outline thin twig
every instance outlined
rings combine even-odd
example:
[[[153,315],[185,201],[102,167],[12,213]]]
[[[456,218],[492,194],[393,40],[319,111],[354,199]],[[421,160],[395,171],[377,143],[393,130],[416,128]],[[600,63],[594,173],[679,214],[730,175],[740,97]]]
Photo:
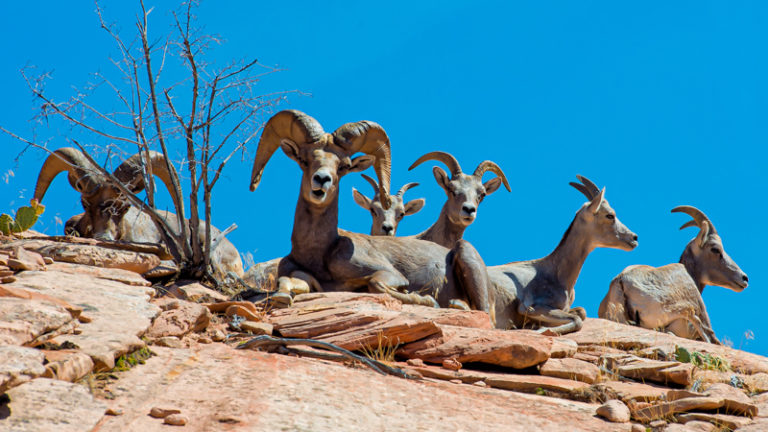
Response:
[[[262,335],[254,338],[237,346],[237,349],[246,349],[267,348],[277,346],[281,346],[286,347],[294,345],[304,345],[317,348],[322,348],[337,352],[343,356],[351,360],[358,361],[375,371],[383,375],[387,374],[407,379],[419,379],[401,369],[389,366],[379,361],[370,359],[366,357],[359,355],[333,344],[321,341],[310,339],[279,338],[267,335]]]

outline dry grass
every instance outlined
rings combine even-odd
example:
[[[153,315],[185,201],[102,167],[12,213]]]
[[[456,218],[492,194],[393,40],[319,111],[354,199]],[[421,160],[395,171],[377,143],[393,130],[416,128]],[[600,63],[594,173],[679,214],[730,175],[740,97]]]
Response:
[[[376,346],[368,345],[362,347],[359,351],[366,357],[370,359],[385,363],[393,363],[395,360],[395,354],[400,344],[398,339],[394,343],[389,341],[380,331],[377,336],[377,341]]]

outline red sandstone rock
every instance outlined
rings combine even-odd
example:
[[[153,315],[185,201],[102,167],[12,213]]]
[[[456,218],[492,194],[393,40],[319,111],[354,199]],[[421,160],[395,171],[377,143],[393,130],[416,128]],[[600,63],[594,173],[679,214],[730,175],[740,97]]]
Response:
[[[87,355],[81,352],[74,350],[43,350],[46,362],[44,377],[51,378],[71,382],[76,382],[85,376],[93,370],[94,364],[91,358]]]
[[[7,394],[10,400],[6,416],[0,416],[0,430],[7,431],[42,432],[72,432],[91,431],[104,415],[106,405],[102,402],[94,399],[85,386],[46,378],[38,378],[9,390]]]
[[[593,364],[572,358],[565,358],[559,359],[551,358],[540,366],[539,372],[543,375],[580,381],[591,384],[596,382],[600,371],[598,367]]]
[[[654,360],[642,358],[629,354],[606,354],[601,357],[601,362],[606,369],[623,377],[639,380],[657,382],[663,384],[676,384],[682,386],[689,386],[692,382],[693,365],[689,363],[684,363]]]
[[[153,321],[152,325],[147,331],[146,336],[152,338],[159,338],[167,336],[181,337],[191,332],[199,332],[205,330],[209,323],[211,316],[208,308],[202,305],[181,300],[165,300],[156,302],[162,309],[166,309]]]
[[[403,346],[397,350],[397,354],[407,358],[420,358],[427,362],[440,364],[444,359],[453,358],[464,364],[474,362],[491,364],[518,369],[522,369],[540,364],[549,359],[552,343],[551,338],[529,331],[483,330],[450,326],[440,326],[441,332],[432,336]]]
[[[608,401],[596,409],[596,414],[602,417],[609,421],[617,423],[625,423],[630,421],[630,412],[628,407],[620,400],[613,399]]]

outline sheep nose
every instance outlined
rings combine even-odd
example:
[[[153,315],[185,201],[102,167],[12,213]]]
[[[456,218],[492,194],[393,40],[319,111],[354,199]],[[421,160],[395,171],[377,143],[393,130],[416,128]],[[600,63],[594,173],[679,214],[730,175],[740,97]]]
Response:
[[[386,235],[390,235],[393,231],[394,227],[392,225],[388,224],[383,224],[382,227],[382,229]]]
[[[464,204],[462,207],[462,210],[468,214],[471,215],[476,212],[476,207]]]
[[[747,275],[745,274],[742,275],[742,280],[746,283],[748,283],[749,280]]]
[[[638,241],[638,237],[637,235],[633,235],[633,239],[634,241]]]
[[[313,177],[313,181],[322,186],[326,183],[330,182],[331,178],[329,174],[323,173],[316,173]]]

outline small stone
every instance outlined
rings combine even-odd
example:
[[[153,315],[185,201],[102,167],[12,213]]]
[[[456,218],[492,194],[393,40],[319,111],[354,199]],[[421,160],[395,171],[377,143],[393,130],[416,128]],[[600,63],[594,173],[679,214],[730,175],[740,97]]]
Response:
[[[117,408],[111,407],[113,408],[108,408],[105,413],[106,415],[115,416],[119,416],[124,414],[124,413],[123,409],[119,408]]]
[[[608,401],[596,409],[596,414],[602,417],[609,421],[619,423],[624,423],[630,421],[630,412],[628,407],[620,400],[613,399]]]
[[[452,383],[457,384],[463,384],[463,381],[460,379],[453,379],[449,381]]]
[[[0,278],[0,283],[6,284],[16,282],[16,277],[12,276],[6,276],[8,277],[4,277]]]
[[[54,263],[54,260],[50,257],[44,256],[46,257],[43,257],[44,262],[46,265],[50,265]]]
[[[154,344],[165,347],[172,348],[183,348],[184,346],[182,342],[179,338],[171,336],[165,336],[167,337],[162,337],[155,340]]]
[[[177,426],[183,426],[187,424],[189,420],[187,416],[178,413],[176,414],[170,414],[164,418],[164,424],[172,425]]]
[[[212,341],[209,337],[205,336],[200,336],[197,340],[198,343],[203,344],[208,344],[212,343]]]
[[[7,261],[7,266],[14,270],[22,271],[27,270],[32,270],[36,271],[45,269],[45,262],[42,256],[36,252],[28,251],[21,247],[18,247],[13,250],[11,257]]]
[[[226,340],[226,334],[222,331],[218,329],[216,329],[211,335],[211,339],[216,342],[221,342],[225,340]]]
[[[646,432],[647,430],[646,426],[641,424],[634,423],[631,428],[631,432]]]
[[[655,420],[649,423],[648,426],[652,429],[660,429],[667,425],[667,422],[664,420],[658,419],[660,420]]]
[[[419,358],[415,358],[411,359],[408,359],[406,362],[408,365],[416,367],[421,367],[425,366],[425,364],[423,360]]]
[[[443,368],[456,371],[460,370],[462,367],[462,363],[457,360],[454,358],[450,358],[443,360],[442,365]]]
[[[235,304],[230,306],[226,309],[225,314],[229,317],[236,315],[244,318],[248,321],[252,321],[257,322],[262,321],[263,317],[240,305]]]
[[[149,416],[156,418],[164,418],[168,416],[174,414],[178,414],[182,412],[179,409],[167,407],[153,407],[150,411]]]
[[[483,388],[487,387],[487,384],[483,381],[476,381],[472,384],[479,387],[483,387]]]
[[[262,322],[246,321],[242,321],[239,326],[241,331],[251,333],[254,335],[271,335],[273,332],[273,325],[268,323]]]

